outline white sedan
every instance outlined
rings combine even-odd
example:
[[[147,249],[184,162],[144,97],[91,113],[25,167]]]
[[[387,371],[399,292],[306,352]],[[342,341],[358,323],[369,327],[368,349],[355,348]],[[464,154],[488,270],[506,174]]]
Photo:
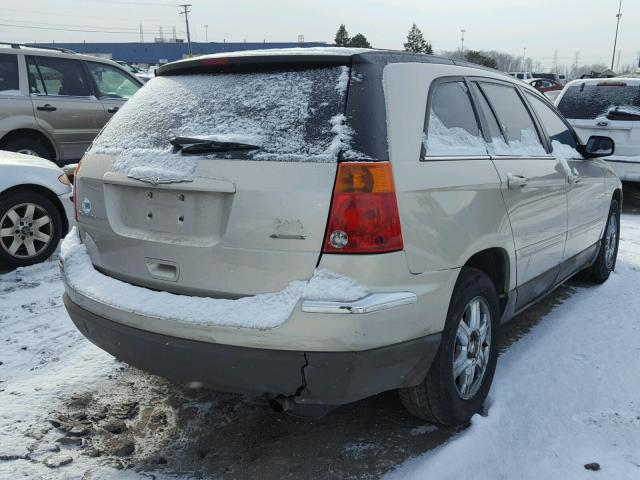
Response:
[[[50,161],[37,157],[4,151],[0,151],[0,267],[15,267],[31,265],[47,259],[56,249],[60,240],[68,231],[73,222],[72,185],[63,170]]]

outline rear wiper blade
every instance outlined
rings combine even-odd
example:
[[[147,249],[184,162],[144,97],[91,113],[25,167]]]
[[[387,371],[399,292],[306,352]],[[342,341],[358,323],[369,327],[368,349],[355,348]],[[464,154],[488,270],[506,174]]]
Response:
[[[231,142],[211,140],[187,137],[177,137],[170,139],[170,141],[176,151],[180,151],[184,154],[193,154],[219,152],[236,151],[247,151],[260,149],[260,146],[237,142]]]

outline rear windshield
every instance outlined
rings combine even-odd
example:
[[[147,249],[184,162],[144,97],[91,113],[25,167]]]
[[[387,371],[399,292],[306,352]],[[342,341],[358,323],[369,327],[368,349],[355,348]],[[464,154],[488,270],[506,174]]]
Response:
[[[616,86],[599,86],[596,84],[588,84],[584,83],[568,87],[558,105],[558,108],[566,118],[575,119],[594,119],[600,116],[606,115],[608,111],[617,106],[640,107],[640,86],[636,85]]]
[[[197,157],[285,161],[335,162],[340,151],[348,150],[351,134],[349,127],[345,125],[345,102],[350,70],[345,66],[329,67],[271,71],[255,73],[219,73],[160,76],[149,81],[115,116],[92,145],[90,152],[124,156],[128,152],[139,158],[143,150],[165,156],[173,152],[169,140],[175,137],[191,137],[222,142],[237,142],[260,147],[249,151],[206,153]]]

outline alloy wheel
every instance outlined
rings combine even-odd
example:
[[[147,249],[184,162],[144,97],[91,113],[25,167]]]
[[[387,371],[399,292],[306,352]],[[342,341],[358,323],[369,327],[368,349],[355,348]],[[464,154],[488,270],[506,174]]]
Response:
[[[491,346],[491,312],[487,301],[482,297],[476,297],[467,304],[459,321],[456,336],[453,355],[453,378],[458,395],[465,400],[473,398],[480,388],[488,366]]]
[[[608,220],[607,229],[604,240],[605,260],[605,264],[608,270],[612,270],[615,258],[616,249],[617,245],[618,225],[617,216],[613,213]]]
[[[52,241],[53,233],[53,227],[52,218],[44,208],[37,204],[31,203],[24,203],[11,207],[0,220],[0,246],[11,256],[18,259],[29,259],[35,257],[44,251]]]

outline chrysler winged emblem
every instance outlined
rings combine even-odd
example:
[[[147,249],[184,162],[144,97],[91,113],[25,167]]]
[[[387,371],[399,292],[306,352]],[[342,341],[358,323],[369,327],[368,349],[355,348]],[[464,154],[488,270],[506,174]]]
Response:
[[[194,180],[182,178],[161,177],[157,176],[140,176],[129,174],[128,177],[134,179],[156,186],[161,184],[182,183],[188,182],[192,182]]]

